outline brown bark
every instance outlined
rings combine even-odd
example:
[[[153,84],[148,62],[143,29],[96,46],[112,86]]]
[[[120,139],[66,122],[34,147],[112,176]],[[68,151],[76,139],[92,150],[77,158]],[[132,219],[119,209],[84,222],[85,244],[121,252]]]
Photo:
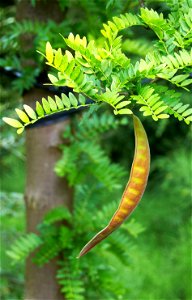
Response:
[[[26,153],[27,161],[26,165],[27,171],[27,179],[26,184],[25,197],[27,224],[27,232],[36,232],[36,227],[46,212],[52,208],[59,205],[64,205],[72,210],[72,192],[65,180],[57,177],[53,170],[54,166],[60,155],[58,146],[61,142],[61,134],[69,121],[63,121],[46,126],[27,129],[26,134]],[[32,263],[31,257],[27,260],[26,269],[25,300],[60,300],[65,298],[61,294],[55,277],[57,269],[56,259],[52,261],[41,268]],[[19,22],[25,19],[34,20],[47,21],[49,18],[57,22],[63,20],[63,14],[61,14],[57,1],[48,1],[40,0],[36,1],[35,9],[31,6],[30,1],[22,0],[18,2],[16,17]],[[35,100],[39,100],[43,97],[45,97],[49,94],[44,90],[38,89],[31,89],[24,97],[24,103],[31,105]],[[33,44],[33,34],[26,34],[21,37],[23,52],[27,52]],[[23,66],[35,66],[35,62],[32,58],[23,58],[22,62]]]
[[[41,0],[36,0],[36,3],[34,7],[31,5],[31,1],[25,0],[20,0],[17,5],[17,19],[19,20],[23,19],[30,20],[46,21],[49,19],[53,20],[56,22],[61,22],[63,19],[63,14],[62,14],[57,0],[53,1]]]
[[[56,162],[60,158],[60,153],[58,146],[61,142],[61,134],[69,120],[68,120],[42,127],[38,127],[26,130],[26,157],[27,161],[26,166],[27,175],[25,196],[27,225],[27,232],[36,232],[36,226],[41,222],[42,218],[47,211],[56,206],[63,205],[67,206],[72,211],[72,191],[68,186],[66,180],[63,179],[56,176],[53,169]],[[33,263],[31,257],[27,260],[26,267],[26,273],[25,296],[25,300],[60,300],[64,297],[60,294],[58,285],[56,281],[56,275],[57,267],[56,260],[54,260],[42,267],[39,267]],[[27,103],[34,99],[38,99],[45,95],[45,91],[34,89],[24,96],[24,102]]]

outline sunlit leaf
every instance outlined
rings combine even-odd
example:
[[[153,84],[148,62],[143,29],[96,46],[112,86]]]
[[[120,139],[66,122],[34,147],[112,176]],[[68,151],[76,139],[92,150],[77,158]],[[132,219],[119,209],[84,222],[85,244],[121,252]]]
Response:
[[[18,128],[23,127],[23,124],[18,121],[18,120],[6,117],[4,117],[3,120],[4,122],[15,128]]]
[[[49,63],[52,64],[53,60],[53,50],[51,45],[50,42],[47,42],[46,45],[46,57]]]

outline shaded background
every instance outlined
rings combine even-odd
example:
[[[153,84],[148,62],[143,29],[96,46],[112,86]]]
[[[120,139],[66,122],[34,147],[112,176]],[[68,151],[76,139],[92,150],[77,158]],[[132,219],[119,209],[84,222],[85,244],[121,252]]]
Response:
[[[139,206],[122,229],[107,240],[98,250],[103,254],[102,259],[94,255],[97,250],[90,256],[89,272],[86,266],[77,266],[81,273],[80,278],[84,286],[81,298],[75,297],[66,299],[118,299],[145,300],[191,299],[191,227],[190,223],[191,207],[191,131],[190,127],[173,119],[163,120],[157,123],[149,119],[143,120],[149,139],[151,149],[152,163],[148,186],[145,194]],[[35,50],[44,51],[45,43],[49,40],[54,48],[65,47],[59,33],[66,36],[71,32],[97,38],[103,22],[115,15],[129,11],[136,12],[142,3],[138,1],[103,1],[67,1],[61,0],[57,2],[43,0],[39,1],[25,1],[6,1],[1,6],[1,57],[0,61],[1,71],[1,112],[3,116],[12,116],[14,108],[22,104],[22,98],[34,88],[42,88],[42,84],[47,81],[47,70],[41,57]],[[25,232],[26,225],[23,195],[26,178],[26,156],[24,144],[25,136],[17,136],[14,130],[5,125],[1,123],[2,130],[1,147],[1,224],[2,228],[1,241],[1,297],[6,300],[23,298],[24,288],[24,262],[13,265],[6,252],[15,239]],[[87,188],[85,184],[86,180],[90,192],[89,199],[89,204],[85,207],[84,222],[81,226],[89,224],[91,216],[98,227],[94,214],[99,218],[98,210],[104,211],[99,222],[106,224],[109,219],[105,210],[109,203],[120,198],[131,164],[134,148],[133,131],[132,124],[123,119],[118,119],[119,123],[114,129],[112,123],[101,134],[97,127],[93,128],[95,141],[99,143],[112,162],[118,164],[122,171],[117,177],[116,181],[109,183],[90,177],[91,171],[87,169],[87,175],[82,180],[74,181],[74,201],[78,202],[83,195],[81,189]],[[139,48],[125,44],[125,52],[134,60],[140,56],[144,56],[148,50],[153,36],[146,31],[142,33],[135,30],[124,33],[126,39],[136,38],[143,46]],[[168,13],[168,7],[159,1],[146,1],[147,6]],[[67,175],[69,180],[75,172],[81,175],[83,164],[88,163],[94,168],[88,158],[83,156],[82,164],[77,164],[77,170],[70,171]],[[37,16],[32,18],[32,13],[26,16],[26,20],[18,20],[22,14],[22,9],[27,11],[28,7]],[[56,169],[59,176],[63,175],[62,158]],[[184,103],[189,101],[190,95],[181,90]],[[72,117],[77,132],[79,121],[78,116]],[[77,253],[83,242],[77,238],[76,247]],[[71,270],[72,283],[76,280],[76,273]],[[41,15],[42,7],[47,7],[46,14]],[[97,112],[99,120],[104,112]],[[106,109],[107,117],[111,114]],[[128,238],[123,240],[126,232]],[[113,205],[108,209],[113,211]],[[92,119],[93,115],[86,117]],[[117,189],[112,185],[117,184]],[[84,233],[83,228],[80,237]],[[91,192],[90,184],[93,188]]]

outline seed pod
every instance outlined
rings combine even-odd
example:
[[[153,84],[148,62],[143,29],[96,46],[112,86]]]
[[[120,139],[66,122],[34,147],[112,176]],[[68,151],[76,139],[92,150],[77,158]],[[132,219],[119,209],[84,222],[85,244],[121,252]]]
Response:
[[[122,224],[128,217],[138,204],[145,190],[148,179],[149,172],[150,166],[150,151],[147,136],[143,126],[139,118],[133,115],[134,128],[135,138],[135,152],[131,170],[130,177],[124,192],[119,206],[108,225],[102,230],[93,237],[84,247],[81,251],[78,257],[79,258],[84,255],[100,242],[108,236]]]

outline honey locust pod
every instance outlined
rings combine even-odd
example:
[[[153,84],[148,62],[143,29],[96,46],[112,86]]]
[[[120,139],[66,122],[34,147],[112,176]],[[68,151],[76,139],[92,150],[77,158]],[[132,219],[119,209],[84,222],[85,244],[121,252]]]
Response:
[[[136,207],[141,199],[144,192],[147,184],[150,166],[150,150],[147,135],[143,126],[139,118],[134,115],[133,116],[134,129],[135,139],[135,152],[130,174],[130,177],[125,189],[120,203],[118,208],[114,214],[108,225],[102,230],[95,235],[83,248],[79,254],[77,258],[79,258],[87,253],[94,247],[108,236],[114,231],[129,217],[131,213]]]

